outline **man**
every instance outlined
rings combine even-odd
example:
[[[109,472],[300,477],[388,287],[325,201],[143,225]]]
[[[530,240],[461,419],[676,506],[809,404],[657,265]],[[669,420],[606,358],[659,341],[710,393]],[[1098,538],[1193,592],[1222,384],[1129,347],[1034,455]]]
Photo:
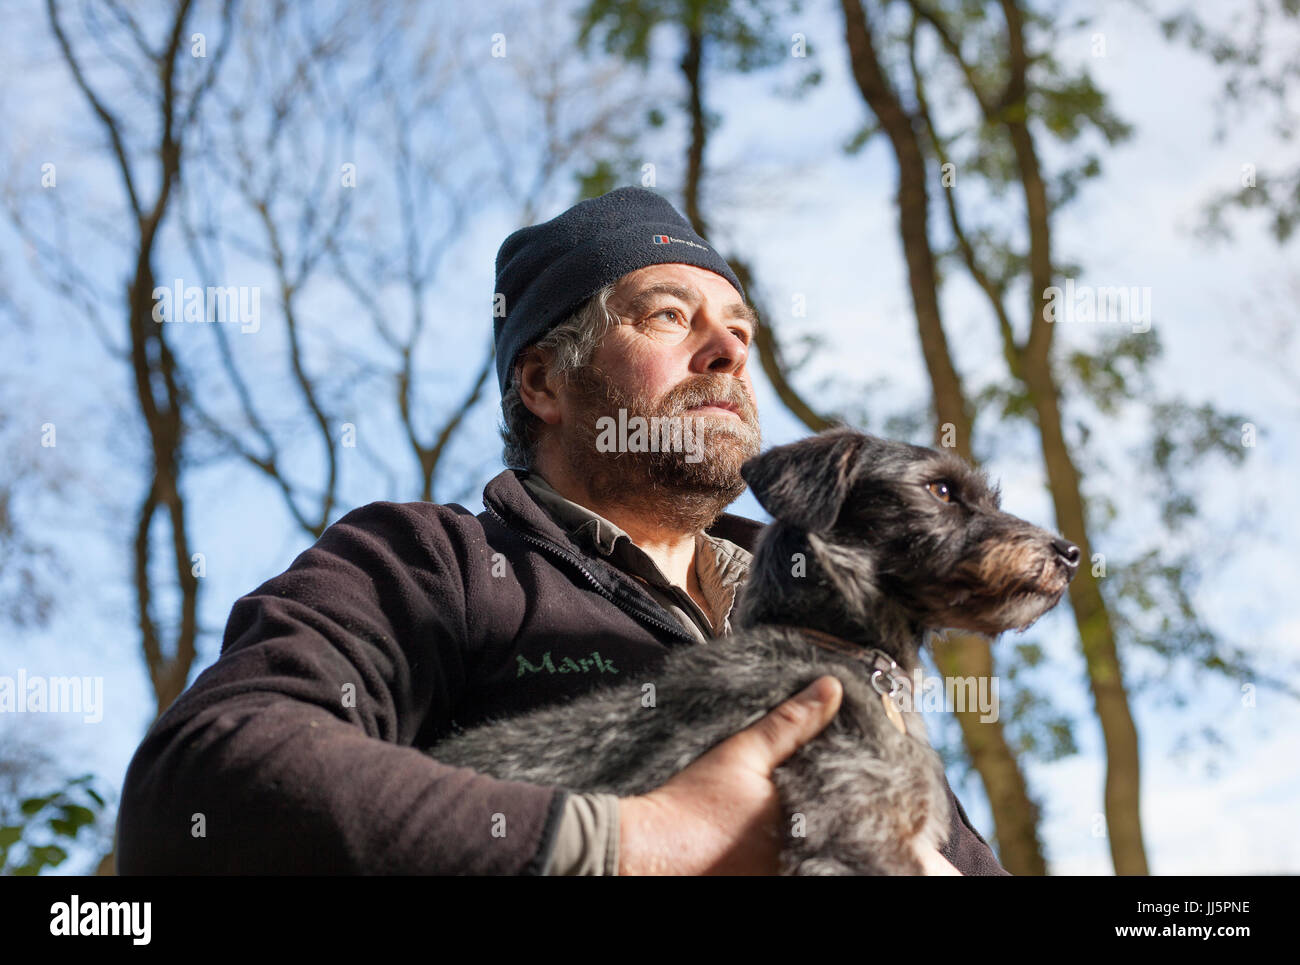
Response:
[[[234,604],[219,660],[155,723],[129,767],[119,819],[119,868],[125,873],[303,871],[390,873],[768,873],[776,871],[778,803],[770,771],[826,725],[839,707],[839,681],[824,677],[648,795],[624,800],[506,781],[441,764],[419,752],[455,729],[577,695],[604,679],[632,680],[675,646],[703,645],[731,631],[729,616],[760,524],[722,512],[744,489],[739,466],[759,450],[759,426],[747,364],[754,320],[731,268],[668,203],[650,191],[625,187],[509,236],[498,253],[495,331],[508,469],[487,484],[478,516],[456,505],[374,503],[344,516],[285,572]],[[1004,873],[954,800],[953,835],[943,854],[965,873]],[[649,452],[624,433],[638,417],[680,430]],[[935,853],[933,873],[952,873],[952,865]]]

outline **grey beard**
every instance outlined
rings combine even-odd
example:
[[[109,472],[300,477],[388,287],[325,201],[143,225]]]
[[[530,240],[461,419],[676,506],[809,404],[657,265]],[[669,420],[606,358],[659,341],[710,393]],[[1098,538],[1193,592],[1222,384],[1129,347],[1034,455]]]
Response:
[[[684,533],[706,530],[747,488],[739,467],[761,449],[761,436],[753,404],[738,386],[714,394],[732,399],[742,409],[740,422],[721,416],[692,417],[702,438],[701,459],[690,462],[686,451],[632,452],[601,452],[597,446],[599,418],[606,415],[617,420],[619,408],[625,409],[628,416],[686,418],[685,410],[701,401],[717,383],[705,378],[669,393],[657,406],[620,390],[595,369],[576,374],[571,384],[584,400],[576,426],[566,435],[564,447],[569,464],[580,474],[591,496],[602,504],[624,507],[649,515]]]

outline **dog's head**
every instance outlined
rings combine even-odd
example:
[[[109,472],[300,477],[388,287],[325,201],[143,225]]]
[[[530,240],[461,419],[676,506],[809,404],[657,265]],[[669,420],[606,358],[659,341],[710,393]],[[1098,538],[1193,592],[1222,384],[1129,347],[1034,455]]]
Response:
[[[1058,603],[1077,569],[1080,553],[1077,545],[1000,510],[998,491],[981,474],[955,455],[871,436],[846,428],[836,428],[789,445],[776,447],[744,463],[742,474],[758,501],[778,523],[804,531],[828,576],[847,591],[867,587],[902,609],[915,624],[926,629],[963,629],[993,635],[1012,628],[1025,628]]]

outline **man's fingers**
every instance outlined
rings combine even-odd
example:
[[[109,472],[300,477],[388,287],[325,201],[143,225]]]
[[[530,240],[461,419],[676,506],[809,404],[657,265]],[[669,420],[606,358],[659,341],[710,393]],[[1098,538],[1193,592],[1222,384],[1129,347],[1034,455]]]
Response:
[[[798,694],[774,708],[768,714],[726,742],[730,749],[741,751],[753,759],[754,766],[766,773],[784,761],[800,747],[823,730],[839,709],[843,691],[841,682],[833,676],[822,676]]]

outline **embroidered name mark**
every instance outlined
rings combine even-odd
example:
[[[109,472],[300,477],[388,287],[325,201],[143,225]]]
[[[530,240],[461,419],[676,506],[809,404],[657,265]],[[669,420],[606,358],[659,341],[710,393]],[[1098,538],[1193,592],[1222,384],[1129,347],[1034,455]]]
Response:
[[[618,670],[614,666],[611,661],[601,658],[598,652],[592,651],[589,658],[579,658],[563,657],[557,663],[552,660],[551,651],[546,651],[542,656],[539,664],[533,664],[522,655],[517,655],[518,665],[517,678],[529,673],[539,673],[544,671],[550,673],[589,673],[593,671],[600,673],[618,674]]]

